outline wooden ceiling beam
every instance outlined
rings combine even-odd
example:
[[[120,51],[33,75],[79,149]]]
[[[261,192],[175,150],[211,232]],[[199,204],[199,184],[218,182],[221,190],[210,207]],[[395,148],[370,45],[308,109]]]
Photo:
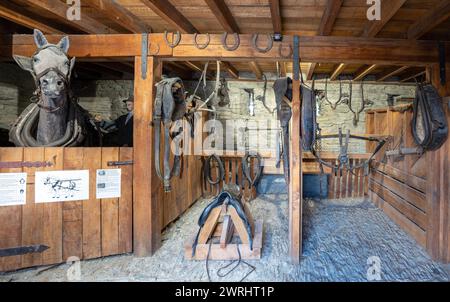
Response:
[[[240,33],[240,30],[235,19],[234,18],[231,12],[226,4],[223,0],[205,0],[206,3],[226,32],[231,33]]]
[[[310,63],[307,73],[307,80],[309,81],[313,79],[314,72],[317,65],[317,63]]]
[[[101,34],[108,33],[118,33],[112,29],[90,17],[83,13],[81,20],[67,20],[67,11],[68,5],[60,1],[48,0],[21,0],[21,3],[24,3],[32,7],[36,7],[45,10],[54,15],[58,17],[59,20],[77,29],[87,33]]]
[[[97,0],[83,0],[83,2],[96,9],[103,13],[106,17],[133,33],[140,33],[151,32],[151,28],[134,15],[128,10],[119,4],[115,1]]]
[[[326,36],[330,35],[333,29],[336,20],[339,14],[341,8],[344,1],[342,0],[328,0],[323,14],[322,17],[318,32],[318,35],[322,36]]]
[[[31,29],[38,29],[45,33],[63,34],[63,32],[58,29],[42,23],[20,13],[20,7],[13,6],[12,4],[8,4],[6,7],[5,4],[0,3],[0,17],[1,17],[15,23]]]
[[[182,33],[199,33],[199,32],[186,17],[179,12],[169,1],[165,0],[139,0],[148,7],[159,16]]]
[[[250,64],[249,65],[251,69],[255,75],[257,79],[262,79],[262,74],[263,74],[261,70],[261,69],[257,63],[258,62],[252,61],[248,63]]]
[[[411,74],[401,79],[400,78],[400,82],[407,82],[414,79],[418,77],[426,74],[426,71],[425,70],[418,73],[415,73],[411,75]]]
[[[282,22],[280,10],[280,5],[279,0],[271,0],[269,1],[271,16],[272,24],[274,33],[282,33]]]
[[[337,79],[339,76],[345,69],[347,65],[343,63],[342,63],[338,65],[332,73],[330,79],[331,80],[333,81]]]
[[[354,77],[354,81],[362,80],[363,79],[375,69],[379,66],[375,64],[373,65],[368,66],[370,67],[364,67],[359,70]]]
[[[377,82],[382,82],[386,80],[387,79],[399,74],[409,68],[409,66],[403,66],[399,68],[398,67],[393,70],[390,70],[382,74],[377,80]]]
[[[445,20],[450,17],[450,0],[442,0],[440,3],[428,12],[408,29],[408,39],[418,39],[430,31]]]
[[[233,78],[238,79],[239,77],[239,73],[237,69],[230,63],[226,61],[221,61],[221,65],[222,70],[226,70]]]
[[[201,67],[196,63],[190,61],[186,61],[183,63],[192,69],[198,72],[202,72],[204,67]]]
[[[368,21],[362,33],[362,37],[375,37],[384,27],[392,18],[406,2],[406,0],[390,0],[386,1],[381,1],[381,20]]]

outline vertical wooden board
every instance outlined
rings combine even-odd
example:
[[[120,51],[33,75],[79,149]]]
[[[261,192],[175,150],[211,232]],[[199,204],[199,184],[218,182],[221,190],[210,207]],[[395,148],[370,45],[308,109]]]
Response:
[[[44,244],[50,247],[47,251],[43,252],[42,257],[42,264],[49,264],[60,263],[63,259],[62,246],[63,242],[63,222],[62,213],[63,203],[61,202],[51,202],[42,204],[43,210],[43,240]],[[44,157],[46,161],[54,162],[53,166],[45,168],[46,171],[60,170],[64,170],[64,149],[59,147],[53,148],[45,148],[44,153]]]
[[[63,239],[63,258],[66,262],[68,258],[73,256],[81,259],[83,255],[83,203],[90,201],[86,200],[84,201],[74,201],[62,203],[62,225],[63,233],[62,231]],[[84,162],[90,160],[89,152],[89,148],[64,148],[64,170],[80,170],[83,168]],[[95,182],[95,178],[90,178],[88,183]],[[95,194],[95,191],[89,191],[89,198],[93,194]]]
[[[22,245],[22,206],[4,206],[0,208],[0,219],[2,226],[0,229],[0,249],[5,248],[17,247]],[[23,157],[23,148],[0,148],[0,162],[22,161]],[[0,272],[13,270],[21,268],[21,256],[13,256],[9,257],[0,257]],[[22,168],[0,168],[0,173],[17,173],[22,172]]]
[[[42,203],[38,204],[35,203],[35,171],[39,170],[43,170],[43,168],[23,168],[23,171],[28,173],[27,182],[27,203],[22,208],[22,246],[41,244],[44,244],[44,238],[43,233],[44,221],[43,210],[44,206]],[[44,148],[40,147],[38,148],[24,148],[23,157],[24,161],[44,161]],[[42,254],[36,253],[22,256],[22,267],[28,267],[37,266],[42,264]]]
[[[354,182],[353,178],[354,174],[353,170],[352,172],[348,172],[347,187],[347,198],[352,198],[353,186]],[[350,160],[354,166],[355,163],[355,161],[354,159],[350,159]]]
[[[366,114],[366,133],[369,134],[375,134],[374,121],[374,115],[376,114],[370,112]],[[375,147],[373,142],[367,142],[366,145],[366,152],[369,152],[375,148],[373,147]]]
[[[328,178],[329,179],[328,190],[328,198],[330,199],[334,199],[335,195],[335,180],[334,173],[331,172],[331,173]]]
[[[121,196],[119,199],[119,253],[128,253],[132,252],[132,217],[133,195],[133,170],[132,166],[121,166]],[[133,160],[133,148],[123,147],[119,149],[119,161],[126,161]]]
[[[224,162],[225,168],[225,182],[226,184],[230,184],[230,158],[225,158]]]
[[[163,201],[161,184],[155,172],[154,161],[155,161],[153,148],[154,132],[151,125],[155,90],[155,84],[160,78],[162,71],[162,63],[153,57],[147,57],[147,68],[146,72],[142,70],[142,57],[135,57],[134,92],[135,107],[134,108],[134,127],[133,131],[135,148],[133,148],[134,165],[133,166],[133,250],[136,256],[140,257],[152,255],[161,245],[161,218],[163,209],[162,206]],[[146,73],[146,78],[142,77],[142,72]]]
[[[117,254],[119,253],[119,203],[118,198],[113,198],[109,199],[101,199],[101,229],[102,251],[102,256],[107,256]],[[111,167],[106,166],[108,161],[119,161],[119,148],[113,147],[115,148],[102,148],[102,168],[106,169]]]
[[[101,200],[96,198],[96,170],[102,168],[102,152],[101,148],[88,148],[85,152],[85,157],[83,163],[83,169],[88,169],[90,182],[89,185],[89,200],[83,202],[82,205],[83,224],[82,239],[83,245],[82,250],[84,259],[88,259],[101,257]]]
[[[289,197],[289,252],[291,260],[295,263],[299,263],[302,253],[302,192],[302,153],[300,133],[301,104],[300,85],[299,79],[297,78],[293,80],[292,120],[291,118],[290,152],[289,156],[290,164]]]
[[[231,183],[233,184],[240,185],[238,184],[237,171],[237,167],[236,167],[234,158],[229,160],[232,162],[231,163],[231,174],[232,172],[231,179]]]
[[[341,183],[341,187],[340,198],[342,199],[347,197],[347,187],[348,173],[347,169],[342,169]]]
[[[336,199],[340,199],[341,197],[341,187],[342,189],[341,183],[342,179],[341,174],[341,170],[337,170],[335,179],[336,177],[336,186],[335,197]],[[336,163],[338,164],[337,160]]]

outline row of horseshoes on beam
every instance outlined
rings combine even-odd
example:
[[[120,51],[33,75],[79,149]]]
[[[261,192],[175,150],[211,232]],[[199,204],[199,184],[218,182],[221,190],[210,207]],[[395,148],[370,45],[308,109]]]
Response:
[[[257,52],[262,53],[266,53],[272,50],[274,41],[271,34],[266,34],[267,40],[267,45],[263,47],[258,46],[259,34],[253,34],[251,40],[252,46]],[[234,51],[239,48],[240,44],[240,35],[236,33],[232,33],[234,41],[232,45],[228,45],[228,37],[229,33],[226,32],[222,34],[221,41],[222,46],[225,50],[230,51]],[[174,48],[180,44],[182,35],[179,31],[175,32],[172,41],[169,41],[169,37],[170,33],[166,30],[164,33],[164,40],[168,47]],[[205,43],[199,44],[198,39],[199,34],[195,33],[194,36],[194,44],[197,49],[201,50],[206,49],[209,45],[211,40],[209,33],[205,33],[206,39]],[[278,47],[278,53],[280,58],[290,59],[293,54],[292,44],[288,44],[288,52],[283,54],[283,44],[281,41]],[[158,44],[156,52],[152,55],[156,55],[159,51],[159,46]]]

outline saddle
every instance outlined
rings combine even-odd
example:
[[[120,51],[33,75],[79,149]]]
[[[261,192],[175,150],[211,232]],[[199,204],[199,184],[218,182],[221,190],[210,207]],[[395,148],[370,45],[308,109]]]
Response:
[[[447,119],[443,108],[442,99],[435,88],[431,84],[423,86],[422,84],[417,84],[416,97],[413,104],[412,132],[415,142],[425,151],[431,151],[439,149],[445,142],[448,136],[448,128]]]
[[[253,246],[251,225],[249,220],[245,213],[244,209],[241,204],[239,200],[239,196],[236,195],[236,192],[232,192],[227,190],[222,190],[211,202],[203,211],[200,216],[198,222],[199,230],[196,236],[192,246],[192,257],[194,257],[196,248],[201,231],[213,209],[214,209],[223,205],[233,207],[236,211],[238,215],[242,220],[245,226],[246,231],[248,235],[249,240],[250,250],[253,250]]]
[[[172,168],[169,163],[170,155],[170,139],[175,140],[179,140],[182,133],[182,126],[175,131],[171,132],[171,127],[173,122],[182,120],[186,113],[186,106],[184,88],[182,80],[177,77],[175,78],[165,78],[156,84],[157,89],[153,113],[154,139],[155,165],[157,175],[163,182],[165,192],[171,192],[170,179],[174,176],[180,176],[181,167],[181,153],[176,151]],[[163,125],[164,131],[164,142],[163,173],[161,173],[160,155],[161,135],[161,125]]]

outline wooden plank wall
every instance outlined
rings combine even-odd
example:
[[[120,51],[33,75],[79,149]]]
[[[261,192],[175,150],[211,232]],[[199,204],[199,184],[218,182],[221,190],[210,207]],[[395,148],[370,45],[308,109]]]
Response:
[[[121,198],[113,199],[96,199],[95,192],[96,169],[106,168],[108,160],[132,160],[133,148],[0,148],[0,161],[51,161],[55,165],[45,168],[32,168],[0,169],[0,172],[27,172],[27,204],[22,206],[8,206],[0,207],[0,220],[2,224],[0,231],[0,248],[5,248],[39,244],[47,245],[51,248],[40,254],[30,254],[22,256],[6,257],[0,258],[0,271],[7,271],[34,266],[54,264],[64,262],[71,256],[75,256],[81,259],[89,259],[98,257],[132,252],[132,183],[133,179],[132,166],[121,166],[122,171]],[[34,171],[51,170],[75,170],[88,169],[90,173],[90,187],[89,200],[81,201],[43,203],[35,204],[34,199]]]
[[[384,157],[384,152],[380,152],[375,158],[372,166],[369,184],[369,195],[372,201],[379,207],[395,222],[407,232],[422,246],[426,247],[428,224],[428,215],[426,191],[427,181],[427,163],[428,159],[426,154],[421,156],[411,155],[400,157]],[[395,149],[402,145],[402,147],[415,147],[410,124],[413,109],[409,106],[398,107],[374,110],[366,113],[366,130],[368,134],[380,134],[393,136],[392,140],[386,148]],[[371,151],[375,147],[373,143],[367,143]]]

